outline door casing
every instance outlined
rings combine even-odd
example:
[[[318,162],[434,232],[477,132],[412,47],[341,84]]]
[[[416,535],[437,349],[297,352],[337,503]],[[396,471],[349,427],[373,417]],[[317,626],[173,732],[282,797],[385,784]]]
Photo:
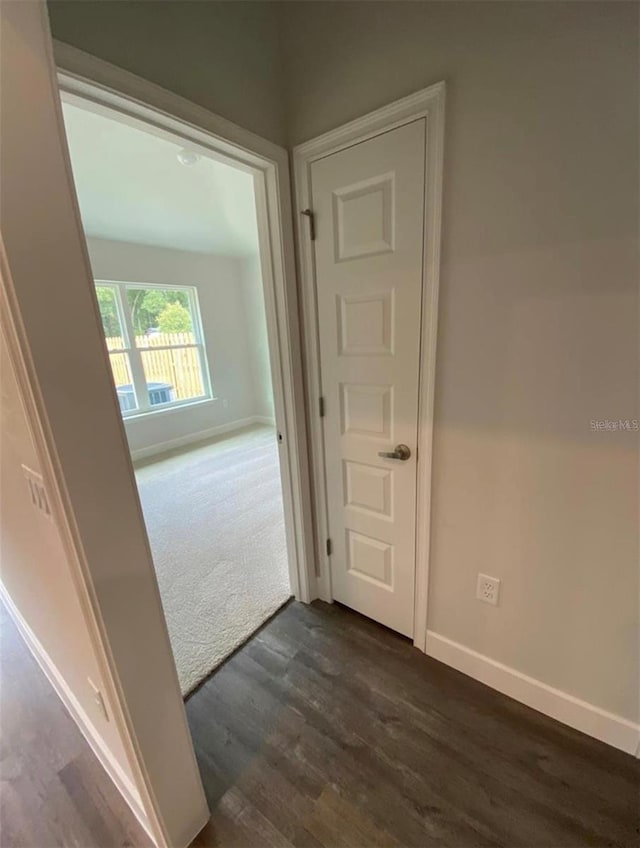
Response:
[[[426,648],[428,587],[431,525],[431,489],[435,373],[439,280],[444,140],[445,82],[439,82],[293,148],[293,152],[299,273],[302,302],[306,363],[306,379],[315,515],[317,569],[314,596],[329,602],[333,601],[329,554],[325,543],[329,537],[324,452],[320,400],[322,393],[315,262],[308,217],[302,210],[313,210],[311,183],[311,166],[314,161],[421,118],[425,118],[427,129],[425,172],[424,245],[422,280],[422,306],[418,430],[418,464],[416,514],[422,518],[416,522],[416,565],[414,645],[424,652]]]
[[[263,280],[276,424],[280,437],[280,459],[290,582],[295,598],[308,603],[312,598],[312,586],[308,579],[314,575],[311,510],[302,376],[298,367],[300,346],[293,252],[287,155],[284,149],[157,86],[66,44],[53,41],[60,93],[65,100],[107,115],[115,113],[120,121],[170,139],[182,138],[190,149],[200,150],[204,155],[250,173],[254,178],[259,246]]]

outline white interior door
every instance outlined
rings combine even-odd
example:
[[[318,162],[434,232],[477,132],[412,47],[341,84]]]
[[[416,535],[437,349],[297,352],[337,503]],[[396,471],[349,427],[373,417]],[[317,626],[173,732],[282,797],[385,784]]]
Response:
[[[324,433],[328,518],[332,549],[331,564],[333,598],[407,636],[413,636],[414,616],[416,480],[424,219],[425,119],[420,119],[314,162],[311,167],[311,191],[316,222],[315,251],[322,390],[325,404]]]

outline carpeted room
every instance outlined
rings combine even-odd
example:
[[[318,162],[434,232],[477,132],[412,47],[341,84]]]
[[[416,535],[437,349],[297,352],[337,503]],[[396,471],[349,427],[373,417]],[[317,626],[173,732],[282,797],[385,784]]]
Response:
[[[271,616],[290,597],[290,590],[277,447],[272,428],[259,424],[136,464],[136,478],[182,692],[185,696]]]

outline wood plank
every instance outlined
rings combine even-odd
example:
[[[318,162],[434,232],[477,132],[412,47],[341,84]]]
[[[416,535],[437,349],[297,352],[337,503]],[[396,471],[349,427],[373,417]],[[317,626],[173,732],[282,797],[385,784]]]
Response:
[[[281,611],[189,698],[185,706],[213,818],[194,843],[197,848],[364,848],[405,846],[449,848],[609,846],[635,848],[640,844],[640,762],[537,713],[417,652],[408,641],[345,609],[316,602],[310,606],[292,603]],[[16,848],[40,846],[148,846],[149,841],[85,743],[6,616],[0,613],[2,641],[1,845]]]
[[[341,607],[317,602],[310,606],[293,603],[284,609],[189,699],[188,711],[197,750],[210,750],[213,735],[228,734],[249,753],[242,769],[233,743],[216,747],[216,768],[227,758],[238,788],[292,844],[309,837],[326,846],[377,844],[460,846],[500,845],[511,846],[638,845],[640,764],[630,757],[551,720],[416,651],[407,640]],[[280,800],[292,785],[290,809]],[[206,712],[216,719],[207,727]]]

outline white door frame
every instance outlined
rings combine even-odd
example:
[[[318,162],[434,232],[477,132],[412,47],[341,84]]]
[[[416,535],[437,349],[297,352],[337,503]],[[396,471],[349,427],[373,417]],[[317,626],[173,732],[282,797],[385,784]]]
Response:
[[[315,578],[315,571],[303,385],[300,363],[300,339],[291,212],[288,156],[284,149],[166,90],[69,45],[54,41],[54,54],[57,67],[59,88],[64,99],[103,114],[116,112],[119,120],[166,138],[181,138],[190,148],[199,149],[203,154],[251,173],[254,177],[260,257],[262,270],[277,432],[282,435],[279,451],[291,589],[296,598],[304,602],[312,601]]]
[[[442,195],[444,131],[445,82],[440,82],[293,148],[296,207],[296,225],[299,249],[299,268],[304,319],[307,387],[316,526],[316,556],[319,566],[317,581],[317,596],[329,602],[333,601],[329,556],[325,547],[328,536],[327,499],[324,457],[323,430],[318,401],[323,394],[321,374],[314,253],[307,218],[300,213],[314,207],[311,186],[311,165],[317,160],[418,119],[426,120],[425,207],[418,439],[417,515],[421,518],[416,523],[416,565],[414,645],[422,651],[426,650],[428,575],[429,569],[434,388],[440,258],[441,210]]]

